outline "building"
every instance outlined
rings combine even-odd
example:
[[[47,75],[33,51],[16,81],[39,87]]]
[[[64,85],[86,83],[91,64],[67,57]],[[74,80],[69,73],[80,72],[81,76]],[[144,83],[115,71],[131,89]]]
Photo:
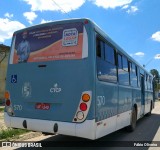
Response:
[[[4,98],[5,86],[6,74],[8,63],[8,59],[10,48],[11,47],[1,44],[0,45],[0,104]]]

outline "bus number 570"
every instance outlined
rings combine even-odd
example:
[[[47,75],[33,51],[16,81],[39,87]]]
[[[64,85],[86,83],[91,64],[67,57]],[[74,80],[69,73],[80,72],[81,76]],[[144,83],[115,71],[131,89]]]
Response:
[[[22,109],[22,105],[14,105],[14,110],[21,111]]]
[[[97,106],[100,106],[98,107],[105,105],[105,96],[97,96]]]

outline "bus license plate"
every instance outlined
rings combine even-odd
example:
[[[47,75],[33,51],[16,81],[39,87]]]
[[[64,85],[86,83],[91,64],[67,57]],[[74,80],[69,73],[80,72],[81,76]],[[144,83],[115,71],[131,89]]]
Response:
[[[50,104],[46,103],[36,103],[35,108],[38,109],[45,110],[49,110],[50,108]]]

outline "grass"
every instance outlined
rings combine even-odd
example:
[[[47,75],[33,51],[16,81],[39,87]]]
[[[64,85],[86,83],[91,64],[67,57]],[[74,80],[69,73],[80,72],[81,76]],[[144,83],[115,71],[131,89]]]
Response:
[[[5,129],[0,130],[0,141],[5,139],[6,140],[17,138],[18,138],[18,136],[25,133],[30,132],[29,130],[21,129],[15,129],[9,128],[7,129],[3,130]],[[1,107],[0,109],[0,113],[4,112],[4,107]],[[2,118],[0,118],[1,119],[3,119],[3,115]]]
[[[0,108],[0,112],[4,112],[4,107],[2,108]]]
[[[11,138],[18,138],[18,135],[20,135],[30,131],[23,129],[14,129],[10,128],[12,129],[2,130],[0,132],[0,140],[4,140],[2,139],[9,140]]]

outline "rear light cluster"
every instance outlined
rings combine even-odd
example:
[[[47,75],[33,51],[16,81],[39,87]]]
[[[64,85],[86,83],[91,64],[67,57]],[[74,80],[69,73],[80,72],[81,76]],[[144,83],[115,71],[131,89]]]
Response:
[[[12,117],[13,113],[13,109],[11,105],[10,94],[8,91],[6,91],[4,96],[5,98],[5,102],[6,110],[9,116],[10,114]]]
[[[86,118],[90,107],[91,101],[91,91],[86,91],[82,93],[79,105],[73,120],[73,122],[83,122]]]

